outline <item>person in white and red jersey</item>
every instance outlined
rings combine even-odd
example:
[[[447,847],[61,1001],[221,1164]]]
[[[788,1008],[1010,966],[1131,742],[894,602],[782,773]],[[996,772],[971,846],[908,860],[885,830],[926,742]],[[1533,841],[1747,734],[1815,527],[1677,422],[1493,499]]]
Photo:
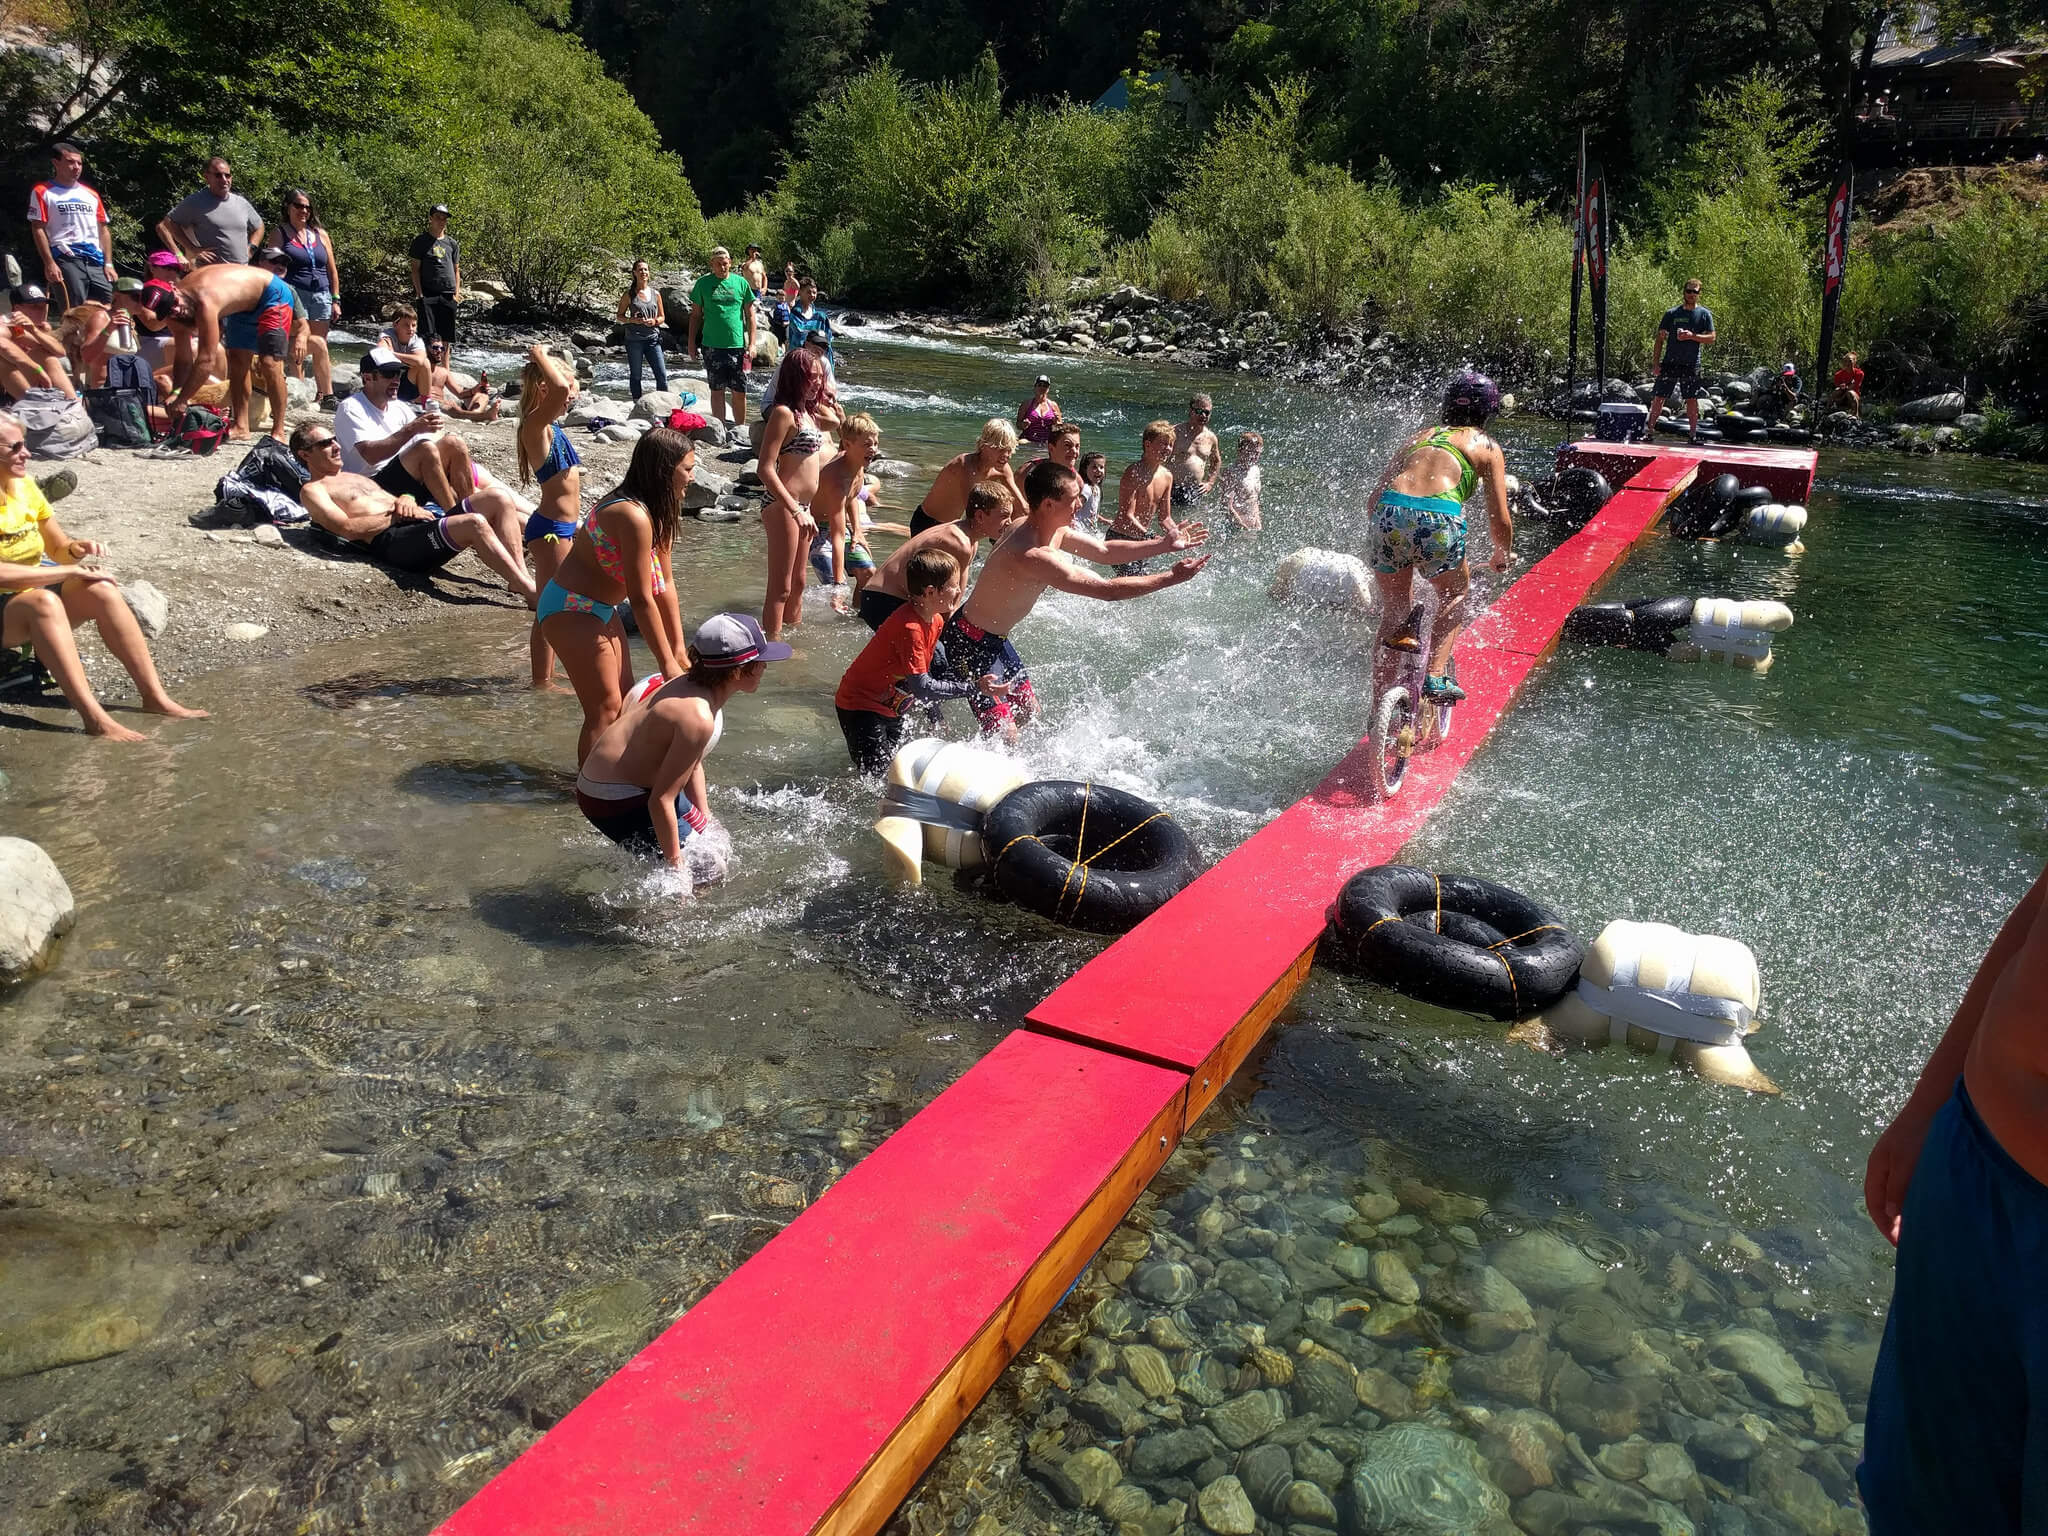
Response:
[[[97,191],[80,180],[84,155],[77,145],[61,141],[53,150],[51,180],[36,184],[30,192],[27,217],[53,298],[61,288],[60,312],[90,301],[110,302],[116,277],[108,213]]]

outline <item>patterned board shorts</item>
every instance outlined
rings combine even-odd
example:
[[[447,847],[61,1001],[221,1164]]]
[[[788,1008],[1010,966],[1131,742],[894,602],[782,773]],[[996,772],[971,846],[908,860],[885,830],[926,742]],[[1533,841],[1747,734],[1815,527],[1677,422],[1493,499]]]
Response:
[[[1427,579],[1439,578],[1466,563],[1466,523],[1462,505],[1449,497],[1418,497],[1392,490],[1384,491],[1373,508],[1369,562],[1376,573],[1392,575],[1414,567]]]

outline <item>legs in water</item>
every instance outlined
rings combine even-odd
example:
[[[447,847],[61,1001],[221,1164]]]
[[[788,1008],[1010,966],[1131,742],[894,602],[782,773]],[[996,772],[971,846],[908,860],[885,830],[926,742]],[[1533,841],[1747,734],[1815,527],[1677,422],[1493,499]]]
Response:
[[[94,622],[106,647],[122,665],[137,686],[145,711],[177,718],[205,718],[208,712],[184,707],[169,696],[158,675],[137,619],[113,581],[89,582],[75,579],[66,581],[59,590],[65,614],[73,627],[88,621]]]
[[[779,639],[785,625],[800,621],[808,549],[795,518],[772,501],[764,510],[763,517],[768,546],[767,588],[761,618],[764,635],[771,640]]]
[[[567,556],[569,542],[558,538],[542,538],[526,544],[525,549],[532,563],[534,583],[537,589],[545,588]],[[554,690],[555,657],[536,620],[531,629],[530,640],[531,677],[534,690]]]
[[[542,623],[546,641],[560,659],[583,708],[584,717],[577,745],[577,762],[580,767],[598,736],[616,719],[622,707],[624,691],[622,684],[623,633],[616,619],[603,624],[592,614],[565,612],[552,614]]]

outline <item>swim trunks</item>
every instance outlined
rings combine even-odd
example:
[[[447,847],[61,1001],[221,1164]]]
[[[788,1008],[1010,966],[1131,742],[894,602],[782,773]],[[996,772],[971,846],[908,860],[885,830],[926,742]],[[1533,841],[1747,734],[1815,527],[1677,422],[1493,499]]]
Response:
[[[947,621],[943,642],[943,662],[935,655],[932,675],[943,675],[968,683],[991,674],[998,683],[1013,682],[1017,685],[1008,699],[997,699],[977,691],[968,699],[986,735],[1014,718],[1021,724],[1038,713],[1033,684],[1017,650],[1006,637],[987,632],[956,613]]]
[[[834,706],[854,767],[862,773],[878,775],[886,773],[903,736],[905,723],[901,715],[886,715],[866,710],[854,710]]]
[[[2039,1281],[2048,1251],[2048,1190],[1996,1143],[1959,1080],[1952,1096],[1935,1117],[1912,1175],[1903,1214],[1893,1294],[1868,1403],[1864,1461],[1856,1472],[1873,1536],[1930,1536],[1937,1532],[2032,1532],[2048,1525],[2048,1444],[2038,1428],[2038,1406],[2048,1393],[2048,1298]]]
[[[707,347],[703,349],[708,389],[712,390],[735,391],[744,396],[746,392],[746,351],[742,348],[715,348]]]
[[[1466,524],[1462,505],[1451,496],[1420,497],[1393,490],[1383,490],[1372,511],[1369,563],[1379,574],[1397,574],[1412,567],[1427,579],[1439,578],[1463,565],[1466,559]]]
[[[393,568],[416,573],[427,573],[440,569],[462,552],[443,535],[441,524],[446,513],[429,502],[422,506],[434,514],[433,521],[409,520],[397,522],[361,545],[373,559]],[[471,503],[466,499],[454,510],[468,513]]]
[[[891,614],[904,605],[906,599],[883,592],[871,585],[863,589],[858,603],[858,616],[872,631],[878,631]]]
[[[1659,371],[1652,387],[1653,396],[1669,399],[1682,398],[1686,400],[1698,400],[1707,397],[1709,393],[1697,370]]]
[[[422,506],[426,505],[432,494],[427,486],[403,466],[400,457],[394,456],[371,477],[374,483],[394,497],[409,497]]]
[[[914,511],[909,522],[910,531],[912,536],[939,525],[937,520],[930,517],[921,503]]]
[[[223,345],[229,350],[252,352],[262,357],[283,359],[286,354],[293,321],[292,290],[282,279],[272,276],[256,306],[248,310],[230,313],[222,317],[221,334]]]
[[[578,807],[596,830],[631,853],[660,858],[663,853],[650,814],[650,797],[644,790],[631,797],[615,799],[600,798],[587,794],[580,783],[574,791]],[[687,843],[694,831],[686,816],[691,804],[680,791],[675,800],[677,816],[679,843]]]

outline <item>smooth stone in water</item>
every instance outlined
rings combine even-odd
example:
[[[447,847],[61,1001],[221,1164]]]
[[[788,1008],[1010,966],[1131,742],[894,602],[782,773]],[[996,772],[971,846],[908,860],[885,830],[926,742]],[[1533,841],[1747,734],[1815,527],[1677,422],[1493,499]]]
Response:
[[[1219,1440],[1232,1449],[1242,1449],[1272,1433],[1288,1418],[1285,1398],[1277,1390],[1266,1389],[1246,1393],[1207,1410],[1204,1421]]]
[[[1647,1451],[1645,1471],[1637,1479],[1643,1488],[1655,1497],[1675,1503],[1682,1503],[1699,1488],[1699,1480],[1692,1460],[1679,1445],[1666,1442],[1651,1445]]]
[[[1177,1472],[1206,1460],[1214,1453],[1217,1443],[1214,1436],[1199,1427],[1153,1431],[1137,1440],[1131,1455],[1131,1471],[1141,1478],[1156,1478]]]
[[[1736,1372],[1752,1389],[1767,1400],[1784,1407],[1796,1409],[1808,1407],[1813,1399],[1802,1369],[1785,1348],[1755,1329],[1733,1328],[1716,1335],[1708,1344],[1707,1355],[1710,1362]]]
[[[1565,1434],[1561,1427],[1546,1414],[1532,1408],[1520,1408],[1496,1412],[1486,1424],[1490,1460],[1499,1455],[1519,1470],[1531,1488],[1546,1488],[1555,1484],[1557,1467],[1565,1452]]]
[[[1422,1229],[1421,1219],[1411,1214],[1400,1214],[1380,1223],[1379,1231],[1382,1236],[1396,1238],[1417,1236]]]
[[[1354,1392],[1358,1402],[1386,1419],[1401,1420],[1413,1417],[1416,1411],[1415,1394],[1406,1384],[1386,1370],[1376,1367],[1370,1367],[1358,1373]]]
[[[1640,1440],[1629,1440],[1608,1445],[1602,1448],[1594,1458],[1600,1469],[1610,1477],[1624,1482],[1635,1481],[1643,1477],[1648,1465],[1648,1443]]]
[[[1097,1503],[1097,1509],[1113,1528],[1125,1523],[1142,1521],[1153,1510],[1153,1502],[1149,1494],[1137,1485],[1125,1481],[1108,1491]]]
[[[1785,1519],[1803,1536],[1835,1536],[1838,1507],[1817,1479],[1803,1470],[1777,1461],[1766,1461],[1758,1466],[1752,1478],[1752,1489],[1771,1510]]]
[[[1132,1276],[1132,1288],[1141,1298],[1159,1305],[1176,1305],[1192,1298],[1197,1288],[1196,1276],[1188,1266],[1172,1261],[1158,1261],[1142,1265]]]
[[[1270,1516],[1281,1513],[1281,1499],[1294,1478],[1292,1459],[1288,1450],[1277,1445],[1265,1444],[1250,1448],[1238,1458],[1235,1469],[1237,1478],[1256,1508]]]
[[[1202,1488],[1197,1498],[1197,1511],[1205,1527],[1217,1536],[1255,1536],[1258,1526],[1256,1514],[1236,1476],[1226,1475],[1214,1480]]]
[[[1556,1301],[1574,1291],[1601,1284],[1605,1273],[1575,1245],[1550,1232],[1538,1230],[1521,1234],[1507,1241],[1494,1256],[1493,1265],[1525,1293],[1545,1301]]]
[[[1431,1304],[1450,1317],[1459,1318],[1477,1315],[1499,1318],[1503,1324],[1522,1332],[1534,1327],[1534,1314],[1527,1299],[1513,1281],[1498,1268],[1469,1257],[1460,1259],[1432,1279],[1430,1295]]]
[[[1123,1366],[1132,1383],[1147,1397],[1161,1402],[1174,1396],[1174,1376],[1168,1361],[1160,1351],[1148,1345],[1127,1345],[1122,1352]]]
[[[1559,1367],[1551,1383],[1549,1409],[1566,1429],[1578,1434],[1591,1446],[1629,1439],[1641,1428],[1646,1414],[1661,1400],[1661,1387],[1654,1381],[1611,1382],[1594,1378],[1569,1358]]]
[[[0,979],[14,980],[36,972],[49,964],[58,942],[76,923],[74,895],[52,859],[39,845],[21,838],[0,837]]]
[[[1270,1318],[1286,1302],[1287,1286],[1285,1281],[1242,1259],[1228,1259],[1217,1267],[1216,1282],[1223,1291],[1254,1312]]]
[[[1317,1526],[1333,1528],[1337,1526],[1339,1517],[1336,1505],[1326,1492],[1313,1481],[1297,1480],[1289,1484],[1282,1501],[1281,1512],[1288,1518]]]
[[[1636,1337],[1635,1323],[1623,1307],[1602,1291],[1596,1289],[1578,1293],[1566,1299],[1560,1306],[1556,1329],[1557,1341],[1584,1365],[1605,1365],[1628,1353]]]
[[[1345,1463],[1327,1447],[1317,1443],[1306,1442],[1293,1449],[1293,1461],[1297,1477],[1311,1481],[1329,1493],[1342,1486],[1345,1474]]]
[[[1406,1304],[1414,1304],[1420,1300],[1420,1288],[1401,1255],[1390,1249],[1379,1249],[1372,1253],[1370,1259],[1370,1275],[1373,1288],[1390,1301]]]
[[[1355,1368],[1332,1352],[1320,1348],[1298,1361],[1293,1386],[1294,1400],[1299,1412],[1316,1414],[1324,1423],[1341,1423],[1352,1416],[1358,1404]]]
[[[1073,1508],[1091,1508],[1121,1480],[1122,1472],[1114,1457],[1098,1447],[1087,1447],[1073,1454],[1051,1469],[1049,1479],[1059,1496]]]
[[[0,1381],[119,1353],[147,1340],[161,1324],[182,1270],[178,1256],[167,1241],[152,1230],[104,1222],[77,1222],[37,1210],[0,1211]]]
[[[1462,1436],[1440,1427],[1409,1422],[1366,1435],[1364,1457],[1351,1478],[1350,1494],[1357,1523],[1366,1536],[1511,1536],[1506,1495],[1490,1480],[1476,1447]]]
[[[1371,1223],[1382,1223],[1395,1216],[1400,1208],[1398,1200],[1391,1195],[1375,1192],[1366,1192],[1353,1197],[1352,1204],[1362,1218]]]

